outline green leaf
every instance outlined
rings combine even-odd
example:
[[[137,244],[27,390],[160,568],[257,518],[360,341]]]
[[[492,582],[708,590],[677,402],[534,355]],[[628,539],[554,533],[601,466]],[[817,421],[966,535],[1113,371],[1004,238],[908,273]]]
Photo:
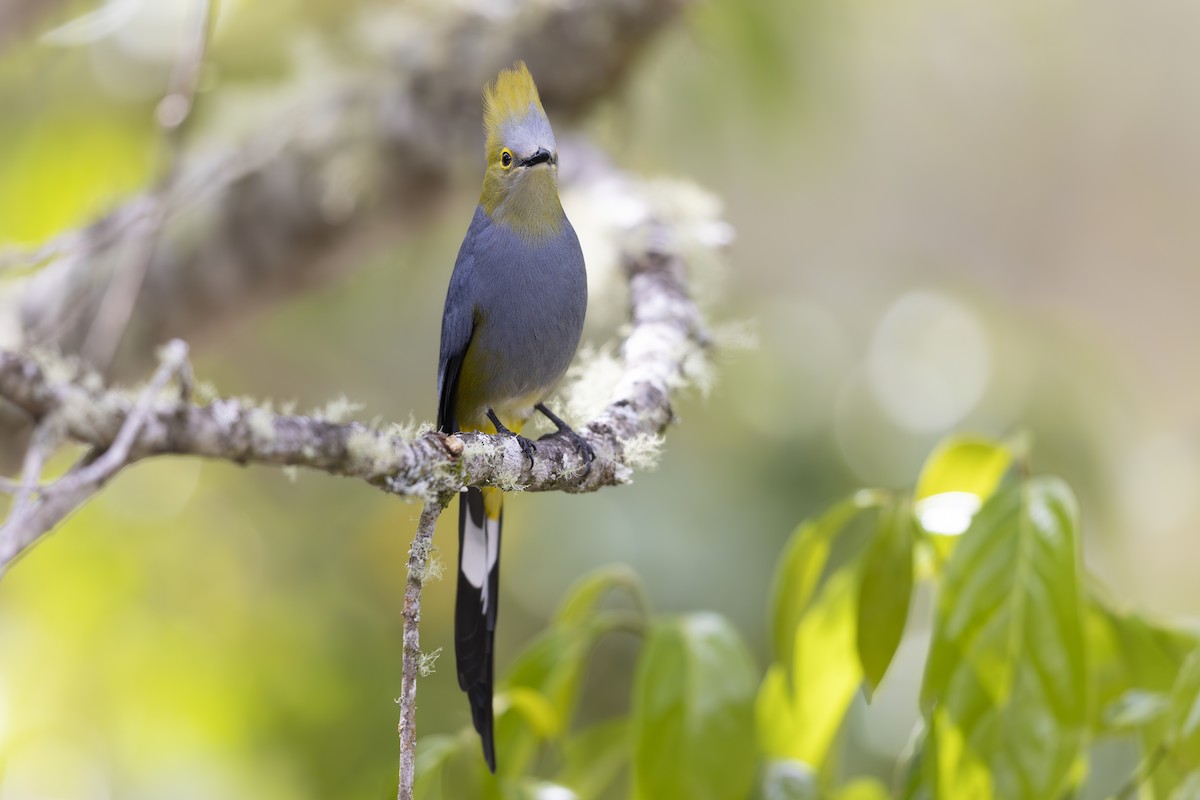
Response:
[[[976,437],[954,436],[941,442],[927,460],[922,470],[914,497],[914,510],[923,530],[936,535],[925,538],[922,552],[932,557],[932,570],[935,574],[952,553],[957,542],[957,536],[969,527],[972,517],[995,491],[1013,458],[1010,448],[993,441]],[[922,574],[927,573],[924,560]]]
[[[857,647],[869,699],[885,674],[903,635],[913,586],[913,554],[915,522],[907,502],[881,509],[878,531],[866,555],[860,580],[858,603]]]
[[[577,580],[569,590],[554,618],[554,625],[567,626],[577,625],[595,614],[603,597],[615,588],[622,588],[628,590],[633,599],[638,610],[645,616],[647,605],[645,591],[640,578],[631,568],[623,564],[614,564],[597,569]]]
[[[932,789],[936,784],[936,777],[933,773],[930,763],[933,759],[926,756],[926,752],[934,746],[930,737],[928,728],[922,721],[915,732],[911,755],[903,765],[898,782],[896,800],[929,800],[933,796]]]
[[[1100,732],[1111,732],[1109,709],[1129,692],[1138,692],[1166,696],[1171,690],[1186,658],[1200,644],[1194,636],[1153,623],[1136,614],[1119,613],[1106,605],[1103,600],[1093,594],[1088,600],[1086,626],[1089,671],[1095,696],[1092,727]]]
[[[1013,456],[1010,448],[998,442],[979,437],[963,436],[952,436],[942,441],[926,460],[919,477],[914,499],[919,501],[932,496],[949,492],[963,492],[975,495],[985,502],[992,494],[1011,463]]]
[[[541,634],[518,656],[501,682],[497,695],[503,702],[495,724],[499,771],[501,775],[512,776],[524,774],[540,743],[562,731],[573,713],[586,658],[593,640],[592,625],[570,628],[549,628]],[[540,715],[529,703],[519,704],[531,694],[541,698],[546,706]]]
[[[1155,797],[1194,798],[1195,794],[1189,793],[1194,786],[1200,784],[1200,650],[1195,650],[1186,661],[1171,692],[1167,731],[1164,743],[1165,751],[1163,762],[1154,773],[1155,781]]]
[[[555,737],[563,727],[563,721],[559,716],[555,708],[544,695],[533,689],[522,687],[512,687],[498,694],[497,698],[502,709],[499,714],[504,715],[511,710],[519,714],[530,726],[540,739],[549,739]]]
[[[1190,655],[1181,670],[1172,692],[1171,719],[1172,742],[1175,746],[1186,745],[1193,741],[1200,745],[1200,649]]]
[[[542,741],[559,739],[566,731],[574,715],[588,655],[598,638],[615,629],[640,630],[645,626],[643,591],[639,579],[626,567],[618,565],[597,570],[576,582],[564,600],[551,626],[540,634],[514,661],[501,683],[502,697],[517,698],[515,702],[521,702],[522,692],[531,691],[549,705],[536,710],[527,703],[518,709],[524,713],[502,713],[495,723],[500,772],[507,776],[523,775]],[[600,602],[609,591],[619,587],[628,588],[635,598],[637,611],[599,611]]]
[[[477,740],[472,729],[469,736],[430,735],[419,738],[416,751],[416,773],[414,783],[414,797],[418,800],[455,800],[462,797],[477,797],[481,794],[482,760],[479,756]]]
[[[691,800],[744,800],[753,785],[755,769],[753,702],[757,670],[743,642],[727,621],[714,614],[698,614],[655,623],[640,658],[635,679],[632,718],[633,762],[633,797],[637,800],[659,800],[663,798],[687,798]]]
[[[443,735],[421,737],[418,742],[416,752],[414,790],[415,796],[427,800],[443,797],[441,786],[446,766],[460,748],[460,740],[456,737]]]
[[[790,755],[799,750],[798,743],[804,729],[803,721],[798,715],[797,704],[792,695],[788,669],[774,662],[769,666],[758,691],[755,706],[755,726],[760,749],[767,755],[784,763],[793,760]]]
[[[629,721],[623,717],[594,725],[568,739],[563,748],[564,764],[557,778],[558,783],[571,788],[581,800],[596,800],[611,786],[630,758]]]
[[[756,705],[756,722],[761,749],[770,757],[800,761],[813,765],[821,765],[861,681],[862,673],[856,646],[856,622],[857,572],[852,564],[841,567],[831,576],[795,630],[791,675],[779,664],[771,665],[760,689]]]
[[[931,728],[925,758],[935,759],[936,797],[1058,797],[1070,786],[1080,756],[1089,713],[1074,499],[1066,485],[1056,479],[1040,478],[998,492],[978,513],[948,563],[937,606],[934,633],[921,698]]]
[[[790,537],[773,578],[771,592],[771,621],[775,658],[781,664],[788,665],[792,663],[797,627],[819,586],[827,564],[833,542],[855,517],[864,510],[880,505],[883,501],[882,494],[863,490],[835,505],[819,517],[804,521]]]

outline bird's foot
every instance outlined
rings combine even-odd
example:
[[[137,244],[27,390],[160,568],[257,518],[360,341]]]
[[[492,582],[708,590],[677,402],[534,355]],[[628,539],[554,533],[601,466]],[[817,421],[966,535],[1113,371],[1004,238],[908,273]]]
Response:
[[[592,462],[595,460],[595,453],[593,448],[582,435],[576,432],[560,418],[552,412],[543,404],[539,403],[533,407],[549,419],[556,426],[557,430],[554,434],[547,434],[541,438],[562,434],[571,441],[579,455],[584,460],[586,472],[590,472]]]
[[[530,469],[532,469],[534,464],[534,455],[536,451],[536,447],[535,443],[526,437],[522,436],[506,427],[499,419],[493,411],[489,409],[487,413],[488,417],[495,427],[498,434],[509,436],[515,439],[520,447],[523,454],[528,458]]]
[[[536,451],[536,446],[534,442],[520,434],[512,433],[521,449],[524,455],[528,458],[530,469],[534,467],[534,455]]]

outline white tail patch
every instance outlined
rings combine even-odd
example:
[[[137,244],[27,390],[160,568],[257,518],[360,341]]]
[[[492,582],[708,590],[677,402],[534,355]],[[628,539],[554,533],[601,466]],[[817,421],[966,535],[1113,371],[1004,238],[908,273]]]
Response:
[[[488,611],[489,595],[487,584],[488,578],[497,561],[499,550],[500,528],[500,520],[485,517],[483,527],[476,527],[469,518],[464,528],[460,568],[463,574],[472,586],[480,590],[482,614],[486,615]]]

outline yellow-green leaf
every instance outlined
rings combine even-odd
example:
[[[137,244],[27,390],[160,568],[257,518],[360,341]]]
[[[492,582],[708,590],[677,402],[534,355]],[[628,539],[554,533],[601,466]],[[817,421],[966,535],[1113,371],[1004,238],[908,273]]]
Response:
[[[580,800],[595,800],[605,794],[630,759],[629,722],[623,717],[593,725],[568,739],[563,748],[564,764],[557,778],[558,783],[573,790]]]
[[[544,695],[533,689],[522,687],[513,687],[498,693],[497,698],[501,716],[515,711],[528,723],[539,738],[546,739],[558,735],[563,723],[554,706]]]
[[[835,505],[819,517],[804,521],[790,537],[773,578],[771,592],[771,624],[773,635],[775,658],[780,664],[792,664],[797,627],[817,591],[826,568],[833,542],[859,513],[882,503],[884,498],[877,492],[862,491]]]
[[[847,565],[832,575],[796,628],[790,680],[781,666],[775,665],[769,670],[760,690],[756,710],[760,744],[766,755],[774,758],[798,760],[813,765],[821,765],[842,722],[849,704],[860,684],[862,675],[856,644],[856,602],[858,582],[856,570]]]
[[[887,788],[875,778],[858,778],[842,786],[833,796],[834,800],[888,800],[890,794]]]
[[[861,575],[858,602],[857,646],[868,696],[875,690],[885,674],[903,635],[913,586],[914,521],[908,503],[880,509],[878,529],[865,557]]]
[[[758,691],[755,704],[756,731],[760,749],[769,756],[783,760],[796,750],[803,726],[798,718],[789,683],[789,670],[781,664],[771,663]]]
[[[1131,722],[1121,711],[1122,703],[1141,695],[1152,695],[1165,698],[1170,692],[1187,656],[1200,645],[1197,637],[1150,622],[1138,614],[1116,612],[1094,593],[1088,602],[1086,613],[1086,633],[1090,675],[1095,693],[1092,726],[1102,733],[1124,726],[1121,722],[1142,726],[1150,721],[1150,716],[1139,722]]]
[[[1075,501],[1068,488],[1057,479],[1039,478],[996,493],[974,519],[948,563],[936,610],[934,635],[922,690],[922,703],[932,728],[924,758],[935,759],[937,797],[1057,797],[1072,785],[1089,717]]]
[[[615,628],[641,627],[644,623],[644,594],[639,579],[624,565],[616,565],[598,569],[576,582],[563,602],[552,624],[521,652],[501,681],[502,696],[532,690],[549,705],[548,713],[531,716],[524,714],[503,714],[496,721],[496,736],[500,771],[507,776],[521,775],[537,753],[540,742],[562,737],[574,715],[587,658],[597,639]],[[617,587],[626,587],[635,598],[636,611],[604,611],[599,608],[601,601],[608,592]]]
[[[1186,660],[1179,674],[1171,693],[1165,738],[1163,742],[1166,756],[1154,775],[1155,796],[1184,799],[1197,797],[1192,791],[1200,784],[1200,650],[1196,650]]]
[[[981,437],[965,436],[952,436],[942,441],[926,460],[919,477],[914,498],[919,501],[935,495],[950,492],[963,492],[975,495],[985,502],[995,490],[1012,461],[1012,453],[1010,448],[998,442]]]
[[[691,800],[743,800],[753,787],[756,763],[753,705],[757,670],[743,642],[726,620],[714,614],[698,614],[655,623],[639,660],[635,681],[632,716],[633,764],[633,797],[637,800],[661,800],[665,798],[687,798]]]
[[[596,569],[576,581],[568,591],[554,618],[554,624],[567,626],[578,624],[595,614],[601,600],[613,589],[622,588],[626,589],[632,597],[639,611],[644,613],[646,608],[645,591],[640,578],[631,568],[623,564],[613,564]]]
[[[472,730],[469,736],[430,735],[419,738],[417,743],[414,794],[416,800],[456,800],[461,797],[478,796],[482,793],[482,762],[478,753],[477,738]]]

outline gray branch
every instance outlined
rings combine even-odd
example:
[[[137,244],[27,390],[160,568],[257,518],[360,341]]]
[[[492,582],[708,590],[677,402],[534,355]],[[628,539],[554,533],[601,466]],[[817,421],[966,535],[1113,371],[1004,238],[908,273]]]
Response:
[[[89,498],[97,493],[120,470],[132,462],[131,451],[150,416],[156,400],[171,378],[184,373],[188,348],[181,341],[174,341],[164,352],[161,365],[145,389],[125,415],[115,436],[97,456],[86,455],[62,477],[47,486],[40,486],[42,468],[46,458],[57,444],[61,431],[53,415],[38,426],[26,454],[21,483],[15,489],[15,500],[7,518],[0,528],[0,570],[44,534],[52,529]]]
[[[586,492],[629,481],[638,452],[663,432],[672,419],[671,397],[695,377],[688,372],[700,363],[707,340],[701,316],[686,287],[683,256],[671,246],[669,228],[653,222],[643,246],[625,256],[633,324],[623,346],[623,373],[603,411],[577,430],[593,449],[596,459],[588,464],[568,437],[557,434],[538,440],[535,456],[528,458],[511,438],[480,433],[438,434],[406,438],[358,423],[338,424],[306,416],[275,414],[250,401],[224,398],[203,405],[181,399],[181,393],[157,394],[142,416],[137,397],[108,388],[96,375],[81,366],[74,372],[46,366],[30,355],[0,349],[0,396],[26,412],[38,426],[53,425],[67,438],[105,452],[120,442],[125,464],[156,455],[185,454],[236,462],[301,467],[364,480],[390,493],[422,500],[457,492],[464,486],[493,486],[530,491]],[[41,530],[15,538],[24,547],[46,531]],[[134,416],[139,421],[131,435],[127,423]],[[133,436],[130,442],[121,441],[122,433]],[[172,375],[184,371],[181,365],[172,368]],[[1,569],[11,559],[0,558]]]

